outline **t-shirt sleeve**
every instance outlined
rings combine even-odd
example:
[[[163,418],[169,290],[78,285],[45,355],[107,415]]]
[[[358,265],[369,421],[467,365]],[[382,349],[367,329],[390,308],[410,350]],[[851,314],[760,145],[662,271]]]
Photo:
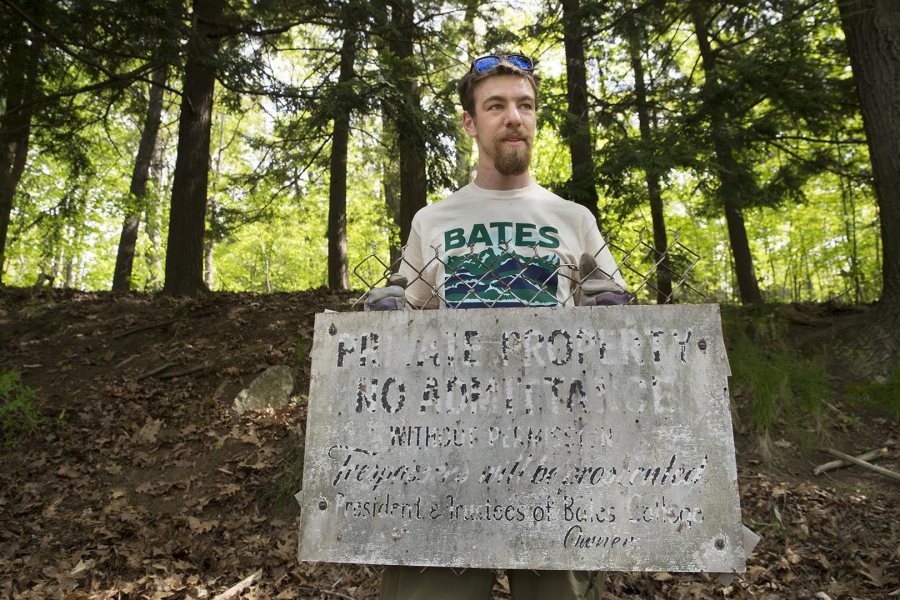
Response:
[[[623,277],[620,269],[612,255],[608,244],[601,234],[597,225],[589,211],[585,211],[586,215],[583,231],[584,235],[583,252],[588,253],[594,256],[598,264],[599,269],[604,273],[609,276],[617,283],[627,290],[627,285]]]

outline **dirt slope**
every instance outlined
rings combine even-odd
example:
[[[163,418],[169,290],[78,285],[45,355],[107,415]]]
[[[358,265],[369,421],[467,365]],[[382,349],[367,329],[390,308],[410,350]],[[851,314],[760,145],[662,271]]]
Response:
[[[2,290],[0,294],[0,369],[15,369],[36,392],[44,422],[15,449],[0,449],[0,597],[26,598],[211,598],[257,572],[239,598],[377,598],[378,567],[302,564],[296,560],[298,509],[292,495],[298,489],[309,370],[307,354],[315,312],[348,307],[352,296],[318,291],[283,295],[219,294],[187,301],[148,296]],[[785,442],[775,446],[783,461],[762,460],[753,441],[739,437],[738,463],[745,521],[764,536],[745,577],[724,590],[703,575],[612,574],[606,598],[900,598],[900,484],[855,468],[815,478],[810,467],[828,458]],[[289,364],[295,373],[297,402],[282,410],[237,416],[229,408],[236,393],[268,365]],[[832,442],[848,451],[864,451],[898,438],[897,422],[881,415],[856,415],[832,433]],[[883,466],[900,470],[896,446]],[[498,598],[508,597],[501,580],[495,591]]]

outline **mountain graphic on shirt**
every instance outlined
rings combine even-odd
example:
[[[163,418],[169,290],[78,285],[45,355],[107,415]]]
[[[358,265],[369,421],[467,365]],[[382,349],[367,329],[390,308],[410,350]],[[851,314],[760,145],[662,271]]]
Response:
[[[561,259],[556,255],[526,257],[515,252],[492,247],[479,252],[460,256],[449,256],[446,260],[444,295],[447,305],[453,308],[539,306],[553,306],[557,304],[558,271]]]

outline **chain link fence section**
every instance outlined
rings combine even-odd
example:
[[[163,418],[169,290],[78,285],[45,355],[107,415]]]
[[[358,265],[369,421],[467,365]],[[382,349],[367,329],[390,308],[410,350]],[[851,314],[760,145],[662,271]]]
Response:
[[[466,301],[476,298],[488,307],[507,305],[512,298],[521,306],[573,305],[580,294],[581,279],[591,274],[578,274],[578,264],[561,263],[548,277],[544,269],[528,269],[541,258],[536,247],[532,249],[532,256],[523,256],[521,247],[513,254],[508,244],[500,244],[500,252],[486,253],[470,245],[462,261],[469,266],[475,264],[482,273],[473,283],[471,277],[457,278],[438,245],[432,247],[434,254],[422,270],[413,280],[406,283],[407,288],[419,281],[427,282],[422,274],[438,263],[445,274],[444,282],[434,286],[427,284],[432,296],[421,308],[465,305]],[[618,264],[618,271],[627,283],[626,289],[632,296],[631,303],[696,303],[705,301],[706,295],[697,288],[689,276],[702,257],[680,242],[680,231],[673,232],[672,241],[664,252],[659,252],[653,247],[651,231],[644,229],[638,231],[636,241],[629,245],[607,244]],[[380,242],[369,243],[370,251],[353,269],[354,277],[359,281],[364,292],[353,304],[351,310],[361,310],[372,290],[392,284],[388,279],[399,271],[403,256],[392,263],[384,260],[379,254]],[[567,280],[570,292],[560,300],[550,288],[558,285],[560,280]],[[671,293],[663,292],[665,280],[670,283]],[[485,290],[497,298],[493,301],[485,298]],[[601,272],[604,277],[612,278],[617,274]],[[533,273],[540,273],[541,277],[535,278]],[[452,299],[447,297],[452,289]]]
[[[654,248],[652,232],[645,228],[637,232],[637,241],[627,248],[609,244],[615,257],[621,257],[619,267],[629,285],[628,291],[633,294],[637,303],[703,303],[708,295],[700,290],[690,276],[701,259],[700,255],[681,243],[680,229],[675,231],[666,250],[660,253]],[[671,292],[664,292],[660,283],[667,279],[671,288]]]

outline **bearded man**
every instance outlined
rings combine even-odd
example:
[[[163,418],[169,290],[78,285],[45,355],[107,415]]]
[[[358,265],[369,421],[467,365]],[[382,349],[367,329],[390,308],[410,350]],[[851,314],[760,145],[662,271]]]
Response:
[[[589,210],[555,195],[533,181],[529,169],[536,128],[536,113],[539,91],[532,58],[518,54],[498,54],[478,58],[457,86],[463,110],[462,126],[479,148],[476,179],[444,200],[424,208],[415,215],[396,283],[372,293],[366,303],[369,310],[397,309],[408,303],[417,308],[449,308],[621,304],[630,300],[618,269]],[[495,573],[485,569],[427,568],[392,566],[384,571],[381,600],[489,600]],[[508,574],[513,600],[600,600],[605,574],[582,571],[510,570]]]
[[[477,173],[474,181],[440,202],[424,208],[415,215],[400,270],[401,278],[409,282],[404,299],[414,306],[464,308],[526,306],[552,306],[560,304],[622,304],[628,301],[621,275],[588,209],[563,199],[535,183],[529,171],[535,132],[539,88],[531,58],[517,54],[499,54],[478,58],[457,86],[463,110],[462,126],[478,147]]]

